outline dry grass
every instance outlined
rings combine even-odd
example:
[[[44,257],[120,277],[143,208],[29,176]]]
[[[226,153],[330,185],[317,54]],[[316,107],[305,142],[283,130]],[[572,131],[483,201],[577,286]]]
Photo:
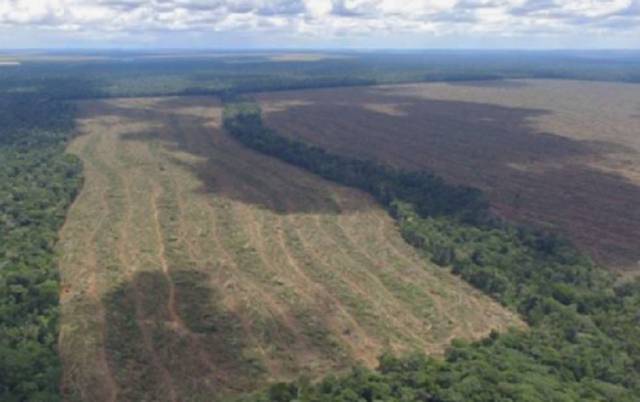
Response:
[[[399,353],[418,350],[439,355],[453,337],[476,339],[493,330],[521,324],[516,317],[457,278],[425,262],[400,237],[391,219],[367,195],[329,183],[295,168],[241,147],[220,130],[221,108],[214,100],[203,98],[96,100],[81,104],[80,134],[68,148],[85,162],[86,185],[72,208],[61,235],[62,315],[60,349],[64,364],[64,390],[68,400],[112,401],[117,400],[206,400],[253,389],[269,381],[290,379],[305,374],[313,378],[360,363],[375,366],[377,356],[385,350]]]
[[[640,160],[640,86],[631,84],[523,80],[518,81],[453,84],[439,83],[289,92],[259,95],[267,113],[266,122],[283,134],[313,142],[333,151],[363,158],[371,158],[408,169],[428,169],[456,183],[478,187],[487,193],[496,211],[505,217],[543,226],[568,235],[580,247],[600,262],[618,271],[634,272],[640,268]],[[281,110],[283,105],[292,105],[286,111]]]

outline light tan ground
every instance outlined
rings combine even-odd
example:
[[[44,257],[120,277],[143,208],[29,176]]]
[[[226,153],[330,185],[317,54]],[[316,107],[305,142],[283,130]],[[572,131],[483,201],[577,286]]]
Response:
[[[329,183],[295,168],[245,149],[220,132],[221,108],[213,99],[199,98],[92,101],[80,104],[79,135],[68,148],[84,161],[86,184],[70,212],[61,234],[62,315],[60,349],[64,365],[63,389],[68,400],[100,401],[205,400],[256,388],[270,381],[296,378],[303,373],[313,378],[360,362],[372,367],[383,350],[401,353],[417,350],[439,355],[453,337],[478,339],[494,329],[522,325],[515,316],[446,271],[429,264],[401,239],[391,218],[365,194]]]
[[[496,85],[477,83],[469,85],[437,83],[420,86],[384,86],[379,88],[380,93],[406,95],[431,99],[485,103],[513,108],[539,109],[547,112],[530,118],[527,123],[534,129],[542,133],[552,133],[580,141],[588,140],[609,143],[632,148],[640,153],[640,84],[631,84],[558,80],[514,80],[505,85]],[[640,171],[636,171],[634,177],[640,184]],[[625,170],[621,170],[622,174],[633,174]],[[631,168],[639,168],[640,160],[637,165]]]
[[[499,82],[437,83],[285,92],[259,95],[268,123],[284,135],[313,142],[333,151],[363,158],[371,158],[408,169],[428,169],[452,182],[477,187],[485,192],[498,213],[511,219],[539,225],[567,235],[580,247],[601,263],[618,270],[640,272],[640,190],[640,85],[556,80],[517,80]]]

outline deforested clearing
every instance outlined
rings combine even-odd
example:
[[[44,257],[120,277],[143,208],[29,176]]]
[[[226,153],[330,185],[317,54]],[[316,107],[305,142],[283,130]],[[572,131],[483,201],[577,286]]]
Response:
[[[478,339],[493,331],[523,326],[519,318],[445,270],[430,263],[402,240],[391,218],[366,194],[336,185],[271,158],[254,153],[233,141],[220,129],[222,107],[213,98],[130,98],[79,103],[78,134],[67,149],[84,161],[85,185],[70,211],[59,244],[62,289],[60,347],[64,370],[62,390],[68,400],[210,400],[253,389],[272,381],[293,379],[303,375],[312,379],[359,364],[373,366],[382,352],[402,353],[416,351],[440,355],[453,338]]]
[[[580,248],[602,264],[622,272],[633,272],[640,269],[640,153],[640,85],[634,84],[544,80],[515,80],[395,85],[366,88],[348,88],[270,93],[258,95],[268,124],[283,135],[317,144],[331,151],[380,162],[411,170],[429,170],[451,182],[479,188],[486,193],[495,211],[506,218],[552,230],[567,236]]]

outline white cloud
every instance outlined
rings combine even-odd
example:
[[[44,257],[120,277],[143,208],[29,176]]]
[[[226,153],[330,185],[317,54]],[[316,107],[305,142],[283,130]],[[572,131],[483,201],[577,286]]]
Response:
[[[101,33],[131,35],[143,32],[183,31],[200,33],[233,32],[261,35],[272,32],[295,38],[306,38],[324,41],[351,36],[417,34],[430,34],[436,36],[461,36],[481,33],[504,36],[567,35],[609,32],[620,35],[637,35],[640,44],[640,0],[145,0],[0,0],[0,38],[8,36],[14,27],[22,30],[75,31],[78,38],[99,38]]]

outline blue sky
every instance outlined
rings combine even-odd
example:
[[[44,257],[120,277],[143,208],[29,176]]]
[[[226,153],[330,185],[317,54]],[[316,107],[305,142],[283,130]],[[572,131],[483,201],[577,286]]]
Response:
[[[640,0],[146,0],[0,0],[0,48],[286,48],[506,48],[549,49],[640,48]]]

